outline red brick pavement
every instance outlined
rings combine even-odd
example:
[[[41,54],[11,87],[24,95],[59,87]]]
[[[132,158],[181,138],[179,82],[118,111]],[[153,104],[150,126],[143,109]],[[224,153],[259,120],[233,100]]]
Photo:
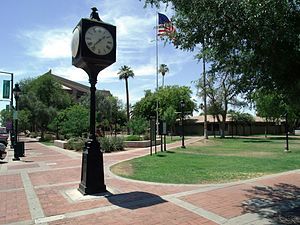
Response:
[[[170,225],[195,224],[212,225],[217,224],[186,210],[183,209],[168,202],[163,203],[146,207],[142,207],[137,209],[128,209],[124,208],[113,210],[108,213],[106,212],[98,213],[91,215],[83,216],[75,218],[61,220],[50,223],[48,223],[52,225],[59,224],[83,224],[81,225],[99,224],[101,220],[101,224],[117,225],[122,225],[145,224],[149,225],[166,224]]]
[[[4,224],[11,223],[19,221],[23,221],[30,220],[31,218],[28,205],[27,202],[26,194],[25,194],[24,190],[16,190],[12,191],[0,192],[0,224]]]
[[[242,215],[244,211],[242,205],[243,202],[248,199],[246,190],[250,190],[253,186],[245,184],[246,185],[238,185],[219,189],[202,193],[198,193],[181,198],[181,199],[190,203],[197,206],[205,209],[228,219]]]
[[[23,184],[21,178],[19,174],[15,174],[11,175],[1,175],[0,184],[0,190],[8,190],[12,189],[23,188]]]
[[[149,153],[148,149],[132,150],[118,153],[104,154],[105,170],[105,180],[107,187],[115,194],[108,197],[99,197],[92,199],[74,200],[66,195],[66,191],[77,189],[80,181],[81,153],[66,154],[69,150],[56,150],[38,143],[26,143],[26,158],[19,162],[11,162],[12,152],[8,155],[9,163],[0,163],[0,224],[5,224],[26,221],[33,224],[35,219],[39,218],[47,220],[49,224],[106,224],[221,224],[220,220],[200,213],[206,211],[225,219],[235,218],[250,211],[245,211],[244,203],[258,196],[268,198],[271,190],[276,191],[288,188],[290,194],[289,199],[297,197],[300,185],[300,171],[261,179],[257,179],[244,183],[235,183],[222,186],[214,185],[168,185],[134,181],[121,178],[111,174],[108,170],[109,166],[117,162]],[[175,201],[166,201],[170,196],[183,202],[190,205],[186,208]],[[40,215],[35,215],[31,207],[40,207]],[[23,184],[27,178],[24,174],[28,176],[30,183]],[[271,187],[262,190],[257,187],[261,186]],[[36,195],[35,203],[31,198]],[[273,194],[273,198],[278,197]],[[37,201],[39,205],[34,205]]]

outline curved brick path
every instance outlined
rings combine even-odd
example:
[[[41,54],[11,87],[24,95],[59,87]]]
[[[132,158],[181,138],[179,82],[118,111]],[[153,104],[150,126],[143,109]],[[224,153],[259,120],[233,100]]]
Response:
[[[80,181],[81,153],[64,150],[54,147],[48,147],[36,142],[29,142],[25,144],[27,157],[18,162],[12,161],[13,151],[9,151],[6,161],[0,161],[0,224],[91,224],[185,224],[277,224],[283,224],[287,221],[295,221],[300,218],[296,216],[300,209],[300,170],[239,182],[215,185],[185,185],[159,184],[128,180],[114,175],[107,169],[113,164],[131,158],[147,154],[149,149],[130,150],[118,153],[104,154],[105,170],[105,183],[112,194],[108,196],[81,196],[77,190]],[[179,142],[168,145],[168,149],[180,146]],[[186,145],[200,138],[192,138],[186,141]]]

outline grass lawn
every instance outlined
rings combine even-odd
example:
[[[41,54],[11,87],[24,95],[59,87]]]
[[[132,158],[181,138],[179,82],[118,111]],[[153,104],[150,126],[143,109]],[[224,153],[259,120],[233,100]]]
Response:
[[[291,138],[289,142],[291,153],[287,153],[283,152],[285,143],[284,138],[277,138],[273,137],[266,139],[263,136],[258,138],[234,138],[218,139],[210,138],[208,142],[193,146],[189,146],[185,149],[179,148],[152,156],[147,156],[120,163],[112,167],[112,171],[118,175],[134,179],[148,181],[168,183],[184,183],[188,184],[211,183],[218,183],[246,179],[257,177],[268,174],[276,173],[296,169],[300,169],[300,138]]]

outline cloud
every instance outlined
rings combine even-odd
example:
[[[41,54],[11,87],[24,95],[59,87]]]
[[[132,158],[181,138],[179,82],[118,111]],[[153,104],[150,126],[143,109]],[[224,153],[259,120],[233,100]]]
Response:
[[[22,33],[23,36],[25,36],[26,40],[24,43],[26,43],[27,54],[34,57],[38,58],[47,59],[52,59],[69,58],[71,54],[70,46],[72,35],[72,29],[64,28],[57,29],[47,30],[41,29],[29,31]]]
[[[137,16],[125,16],[127,15],[115,18],[114,23],[117,27],[117,52],[118,56],[125,64],[131,61],[134,57],[141,58],[146,57],[145,51],[155,45],[150,40],[155,38],[153,29],[155,21],[155,17],[149,18],[144,18]],[[51,60],[56,59],[70,58],[71,52],[70,46],[72,37],[72,28],[62,28],[50,29],[39,28],[29,31],[23,31],[19,36],[22,43],[26,43],[25,49],[27,54],[33,57],[41,59],[47,59]]]

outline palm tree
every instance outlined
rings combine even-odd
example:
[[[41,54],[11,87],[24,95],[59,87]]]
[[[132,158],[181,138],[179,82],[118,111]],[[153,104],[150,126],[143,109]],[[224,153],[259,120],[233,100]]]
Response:
[[[119,76],[120,81],[121,80],[125,79],[126,91],[127,107],[127,123],[128,123],[130,118],[129,109],[129,97],[128,82],[128,78],[132,77],[132,78],[134,77],[134,73],[130,67],[125,65],[120,67],[118,74]],[[129,128],[127,125],[127,134],[129,134]]]
[[[162,80],[162,87],[164,87],[164,77],[167,72],[169,72],[169,69],[166,64],[161,64],[159,68],[158,72],[162,74],[163,79]]]

